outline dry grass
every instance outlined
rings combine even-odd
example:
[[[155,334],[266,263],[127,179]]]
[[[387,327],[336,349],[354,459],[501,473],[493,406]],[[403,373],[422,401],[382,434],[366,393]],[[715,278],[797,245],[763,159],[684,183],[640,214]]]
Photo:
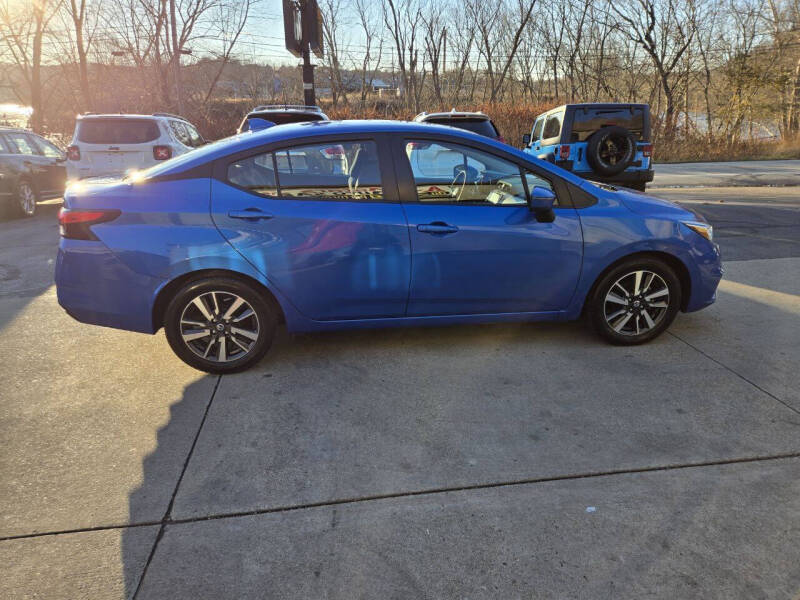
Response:
[[[710,140],[699,136],[681,136],[670,141],[666,140],[656,132],[653,141],[655,162],[690,162],[744,160],[760,160],[800,158],[800,138],[789,140],[752,142],[742,141],[730,144],[722,140]],[[479,110],[489,115],[506,141],[514,146],[521,147],[523,134],[529,133],[536,116],[552,108],[556,104],[505,103],[474,105],[455,105],[456,110]],[[244,116],[253,106],[253,101],[240,99],[228,99],[214,102],[199,111],[190,111],[191,119],[207,139],[218,139],[233,134]],[[321,106],[331,119],[384,119],[411,120],[416,112],[404,106],[394,98],[383,99],[371,99],[371,104],[361,111],[353,98],[349,105],[332,106],[329,101],[321,100]],[[71,137],[75,117],[70,116],[64,123],[65,140]],[[50,131],[56,135],[61,132],[57,126]]]

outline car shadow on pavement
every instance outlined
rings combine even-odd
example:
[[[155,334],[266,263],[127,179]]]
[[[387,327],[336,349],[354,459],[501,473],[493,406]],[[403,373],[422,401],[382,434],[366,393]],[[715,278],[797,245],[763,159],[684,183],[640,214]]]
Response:
[[[35,298],[46,292],[54,285],[53,277],[59,236],[58,231],[57,213],[61,203],[51,202],[46,204],[40,204],[35,217],[27,219],[0,220],[0,303],[0,332]]]
[[[157,432],[155,449],[142,460],[142,484],[129,494],[129,526],[122,531],[121,552],[126,598],[133,598],[166,526],[171,519],[173,502],[199,436],[219,380],[218,376],[200,374],[199,378],[186,386],[180,399],[169,406],[169,420]],[[140,535],[139,528],[148,525],[157,525],[159,529],[156,539]]]

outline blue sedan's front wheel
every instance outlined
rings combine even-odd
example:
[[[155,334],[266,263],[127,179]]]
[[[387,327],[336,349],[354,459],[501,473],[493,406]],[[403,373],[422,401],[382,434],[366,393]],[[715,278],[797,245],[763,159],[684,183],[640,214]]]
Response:
[[[589,306],[589,315],[595,329],[605,338],[614,344],[629,345],[644,343],[658,336],[671,324],[678,312],[681,300],[680,281],[670,266],[657,258],[645,257],[633,257],[608,272],[596,285]]]
[[[212,373],[227,373],[244,370],[262,358],[271,345],[276,325],[275,315],[268,303],[260,293],[247,284],[236,279],[221,277],[210,277],[189,282],[176,294],[168,306],[165,315],[165,329],[168,340],[173,350],[184,362],[198,369]]]

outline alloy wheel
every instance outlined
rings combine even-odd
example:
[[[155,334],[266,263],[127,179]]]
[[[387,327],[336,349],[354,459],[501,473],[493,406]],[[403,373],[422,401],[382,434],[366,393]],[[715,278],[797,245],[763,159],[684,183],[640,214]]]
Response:
[[[31,216],[34,214],[36,207],[36,195],[31,185],[26,182],[20,182],[18,190],[18,196],[20,208],[25,216]]]
[[[618,334],[631,336],[643,334],[653,329],[665,316],[669,307],[670,299],[669,287],[663,278],[656,273],[646,270],[636,270],[623,275],[609,288],[604,300],[604,317],[609,327]]]
[[[183,309],[180,319],[180,335],[184,342],[193,353],[205,360],[220,363],[227,363],[241,359],[251,351],[259,338],[260,324],[254,308],[243,298],[234,293],[226,291],[209,291],[201,294],[192,299]]]

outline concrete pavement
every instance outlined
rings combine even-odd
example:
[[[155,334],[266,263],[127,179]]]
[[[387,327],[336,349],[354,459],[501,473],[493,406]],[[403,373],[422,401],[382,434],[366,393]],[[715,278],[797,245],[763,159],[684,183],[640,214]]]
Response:
[[[203,376],[173,358],[161,333],[153,337],[79,325],[59,309],[46,272],[54,253],[53,211],[31,221],[0,223],[0,262],[12,276],[0,282],[0,345],[4,350],[0,411],[0,553],[2,598],[350,598],[354,597],[429,598],[792,598],[800,588],[798,477],[800,473],[800,378],[794,357],[800,334],[800,206],[789,197],[772,198],[772,190],[683,191],[688,205],[710,218],[728,261],[717,304],[702,312],[679,316],[669,333],[645,347],[607,347],[579,324],[513,325],[281,336],[268,357],[253,371],[223,378]]]
[[[745,186],[800,186],[800,160],[770,160],[768,161],[744,161],[701,163],[659,163],[654,166],[655,176],[650,188],[707,186],[718,187]]]

